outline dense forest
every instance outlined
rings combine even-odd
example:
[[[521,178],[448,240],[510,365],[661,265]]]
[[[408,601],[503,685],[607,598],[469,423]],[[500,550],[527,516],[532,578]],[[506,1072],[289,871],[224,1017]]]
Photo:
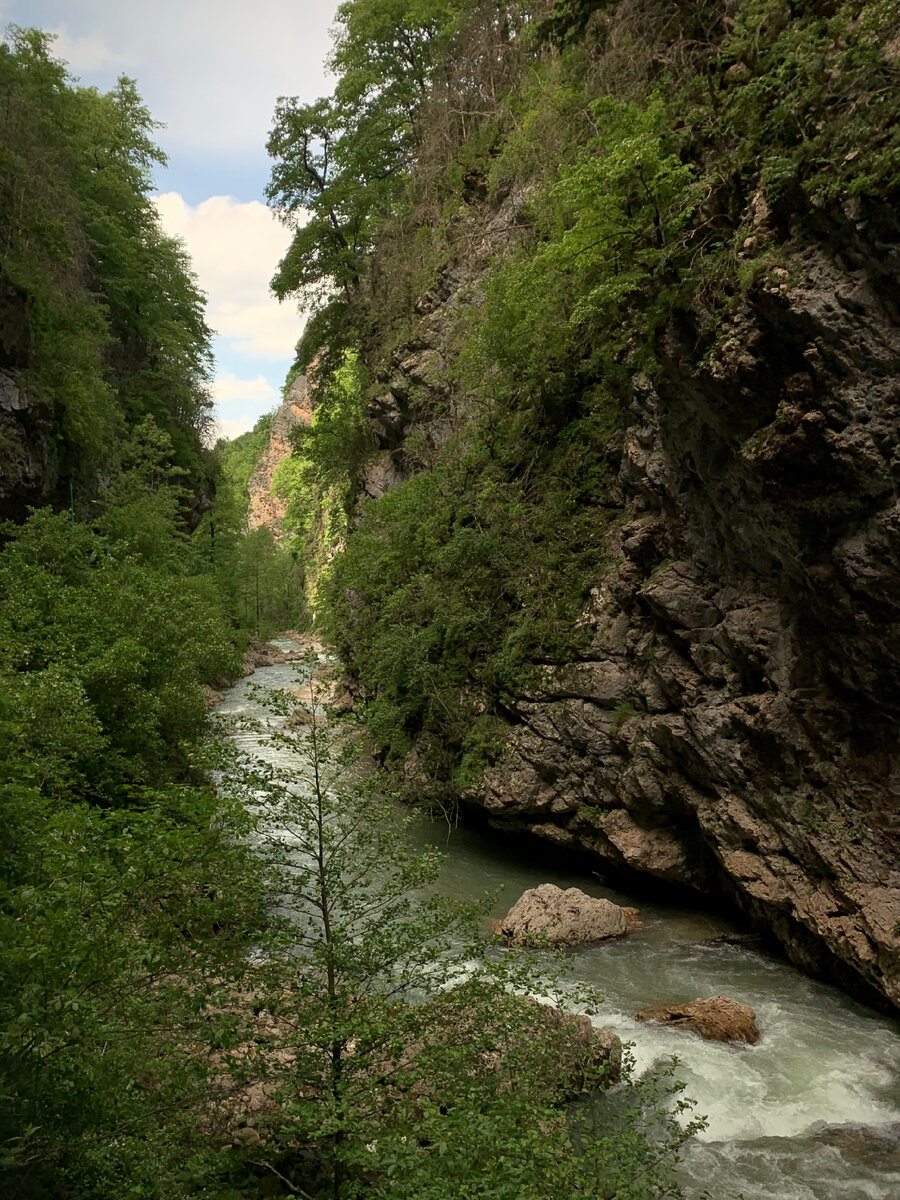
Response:
[[[440,857],[411,852],[394,804],[360,781],[343,742],[329,747],[314,708],[269,739],[290,741],[314,778],[281,775],[244,759],[210,727],[209,700],[240,673],[248,641],[303,621],[296,551],[277,545],[268,529],[246,530],[246,484],[267,429],[211,449],[210,340],[199,289],[182,246],[162,234],[151,202],[154,122],[127,78],[107,95],[77,84],[41,32],[13,29],[0,49],[3,259],[0,287],[0,948],[0,1173],[4,1195],[26,1197],[444,1196],[450,1183],[484,1198],[592,1194],[601,1186],[621,1197],[676,1194],[677,1150],[692,1131],[670,1067],[635,1081],[581,1029],[520,998],[529,964],[494,952],[477,934],[480,907],[428,900]],[[344,434],[317,422],[315,487],[334,486],[335,504],[348,505]],[[357,411],[357,357],[348,344],[335,342],[338,365],[328,378],[334,419]],[[315,842],[309,869],[278,840],[286,827]],[[349,4],[339,18],[356,39],[357,7]],[[612,1108],[597,1099],[622,1074]]]
[[[10,29],[0,54],[0,1187],[23,1200],[274,1196],[502,1200],[678,1198],[681,1149],[700,1128],[670,1062],[635,1077],[618,1041],[527,997],[537,991],[594,1013],[598,994],[572,986],[567,961],[484,940],[484,906],[439,898],[440,855],[413,852],[404,800],[454,821],[471,816],[575,856],[621,882],[709,899],[744,916],[801,966],[886,1009],[900,1003],[900,891],[897,880],[900,493],[896,284],[900,278],[900,54],[897,0],[346,0],[336,10],[329,96],[276,102],[267,200],[293,234],[271,288],[308,315],[284,392],[310,398],[271,485],[285,515],[277,530],[249,521],[254,475],[280,417],[273,413],[240,438],[212,445],[211,354],[203,297],[182,245],[163,235],[152,202],[155,124],[130,79],[105,94],[78,84],[39,31]],[[208,710],[275,633],[312,628],[333,654],[335,678],[313,654],[269,720],[226,728]],[[339,691],[345,720],[322,723],[322,702]]]

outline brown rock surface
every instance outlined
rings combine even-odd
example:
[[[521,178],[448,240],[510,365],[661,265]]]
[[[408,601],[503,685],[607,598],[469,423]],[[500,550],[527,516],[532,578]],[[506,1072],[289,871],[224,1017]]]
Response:
[[[816,216],[816,229],[784,225],[760,190],[747,197],[744,221],[756,239],[776,239],[782,265],[761,273],[728,317],[711,329],[703,306],[679,311],[656,333],[654,378],[635,372],[621,390],[617,432],[607,447],[609,547],[582,619],[592,638],[578,661],[541,668],[541,685],[506,703],[506,747],[481,782],[468,788],[462,800],[499,830],[528,831],[567,851],[590,854],[605,873],[662,881],[728,902],[779,942],[792,962],[873,1002],[900,1007],[900,445],[900,225],[894,205],[861,197]],[[446,436],[447,418],[465,420],[466,400],[453,381],[455,315],[474,301],[489,260],[479,247],[513,242],[528,189],[516,185],[498,205],[471,206],[465,256],[442,266],[415,306],[421,318],[408,344],[395,347],[371,415],[379,456],[360,490],[375,496],[424,467]]]
[[[281,536],[287,502],[271,493],[273,480],[280,463],[291,454],[290,436],[293,429],[300,424],[307,425],[311,422],[313,409],[307,377],[303,375],[294,381],[284,402],[273,417],[268,443],[248,481],[249,506],[248,526],[251,530],[264,526],[271,529],[276,538]]]
[[[609,571],[597,581],[585,618],[593,637],[583,661],[546,670],[541,691],[515,702],[504,754],[465,799],[485,812],[496,829],[529,829],[558,845],[590,853],[606,866],[724,897],[777,939],[793,962],[864,997],[900,1006],[900,514],[900,335],[886,280],[871,263],[852,272],[823,250],[793,245],[792,276],[763,281],[707,363],[697,363],[675,326],[660,339],[661,374],[652,383],[637,375],[615,463],[624,523],[610,534]]]
[[[278,647],[252,636],[243,657],[243,674],[248,675],[253,673],[257,668],[282,664],[303,659],[306,653],[302,648],[295,651],[285,651]]]
[[[634,928],[636,921],[636,910],[626,910],[605,899],[594,898],[575,888],[563,890],[553,884],[544,884],[525,892],[507,914],[495,924],[495,929],[512,945],[526,945],[545,938],[552,945],[569,946],[592,943],[623,936],[628,932],[629,915]]]
[[[636,1020],[643,1022],[668,1025],[680,1029],[694,1031],[707,1040],[726,1042],[733,1041],[753,1045],[759,1041],[759,1033],[755,1021],[755,1013],[749,1006],[724,995],[720,994],[706,999],[699,998],[683,1005],[661,1005],[648,1007],[636,1014]]]

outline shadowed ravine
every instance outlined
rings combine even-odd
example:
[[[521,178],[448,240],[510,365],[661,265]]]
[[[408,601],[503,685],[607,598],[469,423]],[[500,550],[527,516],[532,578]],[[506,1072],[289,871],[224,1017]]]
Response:
[[[572,977],[601,987],[607,1000],[598,1022],[613,1029],[632,1046],[638,1072],[659,1057],[677,1053],[686,1090],[709,1120],[707,1129],[683,1156],[687,1196],[698,1200],[705,1188],[718,1199],[742,1193],[747,1200],[836,1200],[847,1197],[890,1200],[900,1193],[900,1037],[897,1023],[871,1012],[843,994],[746,945],[716,943],[710,940],[730,929],[728,923],[709,913],[653,905],[600,886],[595,879],[547,864],[546,853],[527,854],[490,832],[423,822],[414,831],[418,841],[437,844],[448,855],[442,883],[448,895],[470,897],[499,889],[494,915],[502,915],[523,890],[543,882],[579,887],[591,894],[640,905],[646,928],[626,939],[571,953]],[[762,1037],[756,1048],[739,1048],[706,1042],[696,1036],[638,1024],[632,1015],[646,1004],[687,1000],[724,992],[752,1005]],[[228,692],[218,712],[266,719],[266,710],[249,687],[286,688],[296,682],[296,665],[263,667]],[[256,739],[242,738],[248,750]]]

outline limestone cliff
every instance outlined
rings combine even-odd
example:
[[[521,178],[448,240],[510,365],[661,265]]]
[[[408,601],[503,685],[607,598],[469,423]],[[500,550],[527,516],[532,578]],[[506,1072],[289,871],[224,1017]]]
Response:
[[[632,380],[631,401],[609,450],[618,515],[608,550],[613,569],[596,580],[588,612],[591,646],[579,661],[544,669],[542,686],[508,704],[506,749],[464,802],[502,829],[528,832],[591,856],[607,870],[683,886],[734,905],[777,938],[795,963],[900,1005],[900,758],[897,735],[900,700],[900,338],[893,302],[900,266],[900,233],[886,209],[853,207],[843,215],[828,248],[797,238],[790,244],[790,271],[776,270],[750,294],[712,358],[696,361],[690,312],[682,312],[661,331],[657,353],[664,368],[654,387],[639,374]],[[448,378],[442,371],[449,314],[474,289],[478,272],[462,272],[434,300],[411,345],[401,350],[371,417],[380,448],[362,477],[365,492],[377,496],[412,469],[403,455],[404,438],[425,427],[435,446],[445,437]],[[437,422],[427,423],[429,389]]]
[[[525,829],[618,867],[726,897],[776,937],[797,963],[900,1003],[900,758],[896,728],[900,706],[900,336],[891,297],[900,241],[874,249],[885,233],[875,218],[847,224],[850,263],[820,248],[797,248],[790,284],[777,278],[757,291],[712,362],[691,362],[689,330],[671,325],[663,334],[664,377],[655,389],[635,379],[631,408],[618,444],[617,489],[623,515],[610,550],[616,568],[597,582],[589,614],[593,642],[583,661],[547,671],[541,691],[516,703],[508,745],[500,761],[468,798],[500,826]]]
[[[276,538],[283,536],[283,522],[288,502],[272,493],[272,484],[279,465],[291,452],[291,432],[297,425],[310,425],[312,418],[312,404],[307,377],[301,374],[293,383],[284,401],[272,419],[268,442],[249,479],[247,489],[249,497],[248,526],[251,530],[264,526],[271,529]]]
[[[417,169],[348,299],[348,320],[364,362],[373,452],[359,474],[357,524],[329,575],[326,616],[386,764],[398,765],[411,796],[462,806],[504,830],[527,832],[588,856],[605,873],[687,889],[742,911],[801,965],[881,1003],[900,1007],[900,335],[897,306],[900,264],[896,22],[887,5],[748,3],[675,5],[656,0],[553,5],[544,48],[497,27],[472,29],[477,46],[498,33],[510,78],[482,86],[461,55],[443,65],[425,111]],[[501,60],[496,48],[476,61],[486,70]],[[458,113],[485,118],[476,136]]]

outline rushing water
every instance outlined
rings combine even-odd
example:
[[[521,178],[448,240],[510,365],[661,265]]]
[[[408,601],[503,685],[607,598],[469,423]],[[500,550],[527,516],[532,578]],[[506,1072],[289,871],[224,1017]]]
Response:
[[[640,907],[646,927],[628,938],[572,952],[569,964],[572,976],[600,987],[606,999],[598,1021],[631,1044],[638,1072],[662,1056],[678,1055],[679,1075],[709,1125],[684,1151],[685,1194],[697,1199],[708,1190],[714,1200],[743,1195],[744,1200],[898,1200],[900,1196],[900,1026],[752,947],[711,941],[731,929],[728,922],[710,913],[647,904],[603,886],[597,879],[551,863],[547,853],[529,844],[516,845],[489,831],[447,827],[422,820],[413,833],[420,844],[438,844],[447,857],[441,888],[449,896],[474,897],[498,890],[494,915],[503,915],[525,889],[546,881]],[[719,993],[728,994],[754,1008],[762,1038],[755,1048],[709,1043],[692,1034],[638,1024],[632,1015],[653,1003],[676,1003]],[[281,690],[297,683],[295,666],[264,667],[230,690],[218,711],[266,720],[267,710],[251,685]],[[258,739],[244,737],[245,748],[252,749]]]

